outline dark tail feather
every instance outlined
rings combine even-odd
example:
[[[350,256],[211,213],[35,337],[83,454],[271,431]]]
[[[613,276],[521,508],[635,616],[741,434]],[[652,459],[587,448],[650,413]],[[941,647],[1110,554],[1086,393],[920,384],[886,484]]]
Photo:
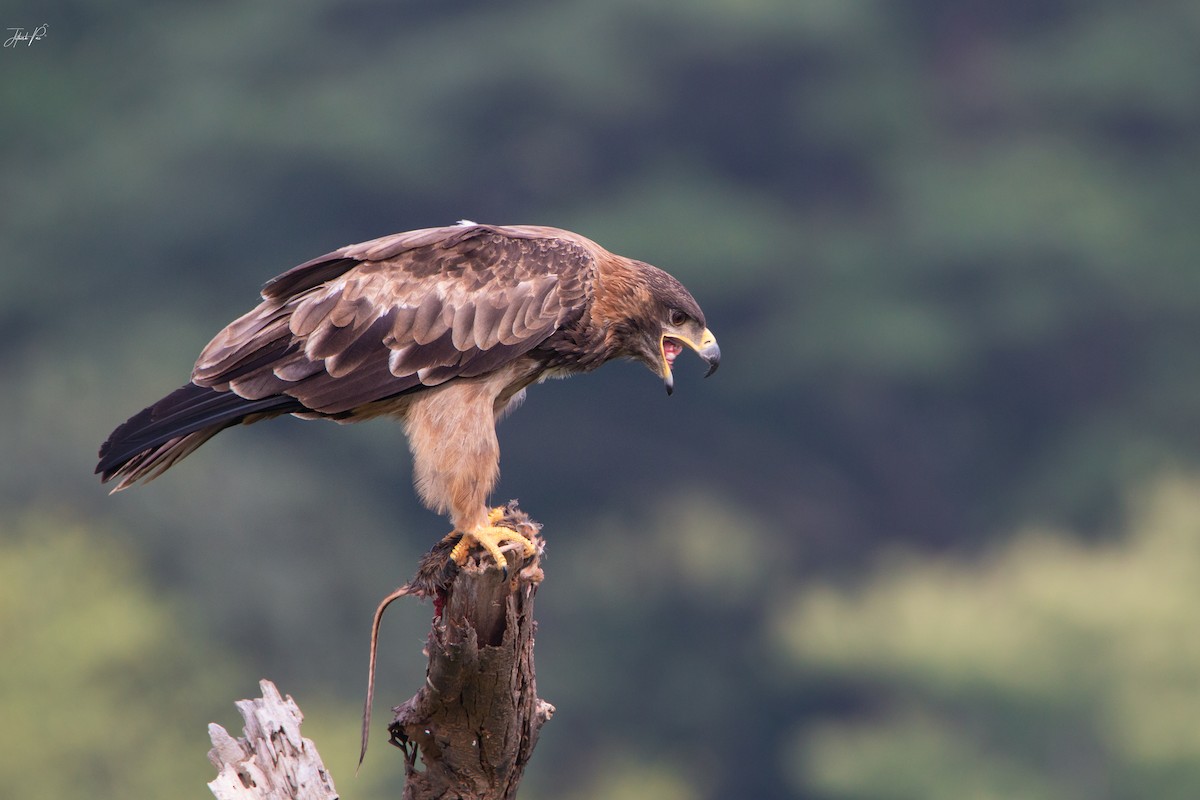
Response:
[[[118,477],[122,479],[113,491],[119,491],[140,480],[151,480],[224,429],[259,414],[275,415],[305,410],[297,400],[283,394],[256,400],[247,400],[230,391],[219,391],[189,383],[134,416],[113,431],[100,449],[97,470],[103,483]]]

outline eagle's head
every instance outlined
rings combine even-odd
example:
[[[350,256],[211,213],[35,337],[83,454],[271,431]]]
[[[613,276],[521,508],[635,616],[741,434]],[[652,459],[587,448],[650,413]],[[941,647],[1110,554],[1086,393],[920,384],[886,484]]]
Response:
[[[662,270],[642,262],[628,261],[622,276],[609,284],[616,290],[609,310],[613,315],[610,331],[620,354],[641,362],[662,378],[668,395],[674,391],[673,368],[675,360],[687,345],[708,364],[707,377],[718,369],[721,354],[715,336],[707,328],[703,312],[688,290],[674,277]]]

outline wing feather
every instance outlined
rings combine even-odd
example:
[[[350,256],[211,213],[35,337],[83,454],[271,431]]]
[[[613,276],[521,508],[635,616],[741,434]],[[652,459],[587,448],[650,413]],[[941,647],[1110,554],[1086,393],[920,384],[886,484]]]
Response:
[[[522,321],[526,330],[533,330],[539,327],[539,323],[545,315],[543,306],[549,292],[554,288],[552,284],[537,287],[536,293],[530,295],[525,304],[525,309]]]
[[[308,408],[326,415],[341,415],[372,401],[402,393],[419,385],[419,381],[415,375],[407,375],[398,379],[387,370],[385,362],[372,362],[342,378],[335,378],[324,372],[290,389],[287,393],[295,397]]]
[[[365,331],[369,326],[369,322],[357,323],[352,319],[353,324],[339,326],[332,324],[332,320],[321,326],[307,339],[305,351],[311,359],[329,359],[351,346]]]
[[[295,309],[290,316],[289,325],[291,332],[298,337],[307,337],[324,321],[340,299],[340,294],[335,291],[328,291],[311,296],[296,304]]]
[[[324,369],[324,363],[320,360],[311,360],[302,353],[282,362],[272,368],[272,374],[285,383],[293,383],[304,379],[316,374]]]
[[[366,297],[350,296],[356,287],[355,282],[347,282],[336,305],[332,309],[324,323],[340,328],[348,327],[356,323],[359,318],[370,313],[371,309],[370,301]]]
[[[443,307],[440,299],[435,291],[430,291],[420,303],[417,309],[409,336],[417,345],[425,345],[439,338],[449,326],[443,319]]]
[[[416,316],[417,308],[406,305],[396,305],[394,308],[395,312],[392,329],[389,336],[385,338],[385,344],[390,347],[402,347],[411,337],[411,333]]]
[[[447,366],[455,366],[461,363],[463,353],[454,346],[451,331],[446,331],[442,336],[424,346],[406,348],[406,355],[400,363],[401,367],[401,374],[412,374],[435,367]]]
[[[474,324],[476,313],[476,308],[473,302],[464,302],[455,309],[453,320],[451,324],[452,342],[455,348],[461,352],[469,350],[476,341],[474,334]]]
[[[263,286],[264,302],[219,333],[199,357],[192,378],[199,385],[232,390],[251,400],[282,394],[297,399],[308,411],[344,417],[363,405],[461,377],[476,377],[501,367],[537,347],[558,330],[578,320],[590,300],[599,248],[585,239],[556,229],[506,228],[477,225],[411,231],[347,247],[289,270]]]
[[[471,339],[474,343],[475,347],[482,351],[489,350],[499,343],[499,324],[503,316],[504,306],[495,304],[497,300],[507,300],[507,295],[502,295],[498,298],[489,298],[480,303],[475,309],[473,324],[471,332]]]
[[[499,342],[504,345],[512,345],[519,341],[520,337],[517,333],[516,328],[519,318],[523,319],[525,298],[514,298],[504,310],[503,316],[497,325],[496,331]]]
[[[325,368],[333,378],[343,377],[364,364],[376,354],[384,337],[392,329],[392,320],[395,310],[390,308],[386,313],[377,318],[360,333],[355,340],[325,361]]]

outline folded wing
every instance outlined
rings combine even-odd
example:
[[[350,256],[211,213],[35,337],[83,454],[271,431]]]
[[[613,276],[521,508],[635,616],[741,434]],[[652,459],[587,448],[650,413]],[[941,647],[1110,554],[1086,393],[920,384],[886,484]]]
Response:
[[[483,375],[526,353],[580,316],[588,298],[595,258],[587,247],[573,240],[490,226],[467,226],[416,231],[345,248],[291,270],[266,285],[262,304],[224,329],[203,351],[193,373],[193,382],[255,401],[280,394],[293,397],[310,411],[337,417],[363,405],[460,378]]]
[[[260,305],[223,329],[200,354],[190,383],[121,424],[102,446],[97,470],[104,480],[121,477],[118,489],[156,476],[225,428],[287,413],[348,419],[370,404],[437,386],[456,378],[473,378],[500,368],[538,347],[557,331],[579,319],[590,301],[596,265],[594,245],[555,229],[464,225],[407,232],[344,248],[294,268],[265,284]]]

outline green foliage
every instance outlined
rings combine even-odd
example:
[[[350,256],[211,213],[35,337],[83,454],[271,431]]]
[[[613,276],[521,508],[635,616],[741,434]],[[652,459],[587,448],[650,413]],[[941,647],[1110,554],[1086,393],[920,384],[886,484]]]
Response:
[[[1138,503],[1121,540],[1088,546],[1070,542],[1059,532],[1032,529],[974,565],[912,555],[885,560],[858,588],[815,586],[797,590],[772,623],[785,660],[808,677],[825,675],[861,685],[871,704],[849,718],[814,720],[797,727],[784,754],[797,784],[836,797],[906,798],[1005,797],[1082,798],[1190,797],[1200,776],[1200,652],[1194,633],[1200,623],[1200,505],[1196,479],[1166,479]]]
[[[0,780],[14,797],[61,800],[71,798],[204,797],[204,784],[216,774],[204,756],[208,748],[207,723],[218,720],[235,736],[240,734],[242,720],[234,712],[233,701],[259,692],[245,666],[205,637],[178,599],[154,590],[133,553],[111,533],[54,516],[32,515],[6,518],[0,524],[0,635],[5,655],[0,661],[0,706],[4,711],[0,734]],[[374,757],[354,781],[358,755],[359,707],[310,693],[297,697],[306,718],[302,733],[316,742],[328,769],[358,797],[389,797],[403,774],[399,760]]]
[[[202,645],[181,622],[175,601],[156,596],[139,574],[135,558],[121,543],[97,539],[99,532],[60,518],[33,515],[22,518],[6,517],[0,542],[0,634],[5,654],[0,661],[0,707],[5,711],[0,733],[0,779],[14,797],[35,798],[202,796],[204,783],[212,777],[206,759],[206,724],[217,709],[225,716],[231,699],[220,696],[233,684],[233,661]]]

